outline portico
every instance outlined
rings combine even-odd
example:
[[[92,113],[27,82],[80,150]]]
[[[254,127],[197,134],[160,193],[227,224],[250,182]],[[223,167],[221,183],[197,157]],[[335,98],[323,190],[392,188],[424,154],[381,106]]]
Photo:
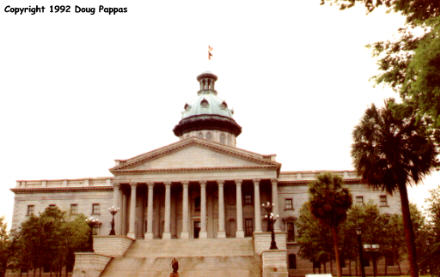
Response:
[[[116,234],[125,235],[131,238],[160,239],[218,238],[233,237],[241,238],[250,235],[254,232],[262,232],[261,201],[278,201],[278,197],[272,198],[273,180],[252,178],[246,179],[227,180],[223,179],[215,180],[153,181],[123,182],[114,184],[114,205],[122,208],[116,216]],[[248,223],[246,233],[243,221]]]

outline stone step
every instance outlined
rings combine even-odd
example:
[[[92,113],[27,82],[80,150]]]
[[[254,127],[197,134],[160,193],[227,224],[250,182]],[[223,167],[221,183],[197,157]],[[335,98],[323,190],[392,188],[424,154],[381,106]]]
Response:
[[[260,267],[257,259],[253,256],[238,256],[234,257],[186,257],[178,258],[179,266],[179,277],[190,277],[207,276],[211,277],[236,276],[247,276],[251,277],[260,276]],[[121,276],[134,277],[139,276],[164,277],[168,277],[171,271],[171,258],[166,257],[152,258],[120,257],[112,260],[112,261],[101,276],[108,277],[117,277]]]
[[[124,255],[127,257],[198,257],[221,256],[253,256],[254,252],[253,248],[252,239],[246,238],[242,238],[240,239],[193,239],[187,240],[183,239],[161,240],[137,240]]]

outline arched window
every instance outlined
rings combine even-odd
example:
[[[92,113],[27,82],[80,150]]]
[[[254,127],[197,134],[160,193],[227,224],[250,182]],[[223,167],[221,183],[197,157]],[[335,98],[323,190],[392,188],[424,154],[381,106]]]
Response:
[[[207,140],[211,140],[212,138],[212,133],[211,132],[207,132],[206,134],[206,138]]]
[[[296,255],[294,254],[289,254],[288,257],[288,261],[289,269],[296,269]]]

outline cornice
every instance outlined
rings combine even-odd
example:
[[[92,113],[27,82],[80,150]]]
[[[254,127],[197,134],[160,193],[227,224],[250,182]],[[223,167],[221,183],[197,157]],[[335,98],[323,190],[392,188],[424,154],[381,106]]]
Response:
[[[11,188],[10,190],[15,193],[17,194],[30,193],[34,193],[55,192],[71,192],[92,191],[111,191],[113,190],[113,186],[91,186],[89,187],[49,187],[27,188]]]
[[[232,167],[210,167],[188,168],[167,168],[157,169],[135,170],[115,170],[112,172],[116,175],[144,174],[159,173],[175,173],[194,172],[198,172],[221,171],[231,171],[246,170],[250,170],[273,169],[277,171],[278,167],[271,165],[264,165],[260,166],[254,166]]]
[[[281,185],[307,185],[315,181],[315,179],[311,180],[301,180],[283,181],[278,181],[278,184]],[[363,182],[361,178],[351,178],[349,179],[343,179],[343,184],[365,184],[367,183]]]

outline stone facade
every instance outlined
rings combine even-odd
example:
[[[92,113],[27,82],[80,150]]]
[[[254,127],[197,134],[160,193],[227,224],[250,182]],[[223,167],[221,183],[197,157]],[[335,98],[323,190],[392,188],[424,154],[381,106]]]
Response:
[[[48,205],[55,205],[72,215],[80,213],[98,218],[101,223],[96,235],[104,236],[109,234],[111,218],[108,209],[112,206],[120,208],[115,217],[116,241],[109,242],[109,237],[96,237],[97,256],[79,255],[77,263],[82,261],[84,267],[88,266],[86,260],[97,261],[97,266],[103,264],[106,256],[121,256],[132,240],[119,238],[147,240],[254,238],[254,252],[260,256],[268,247],[270,236],[267,232],[267,223],[261,203],[270,202],[275,204],[273,212],[281,216],[275,225],[280,252],[266,253],[268,262],[276,255],[284,255],[283,262],[287,267],[276,265],[284,270],[288,268],[290,275],[301,275],[311,271],[311,264],[299,259],[295,231],[295,223],[301,207],[308,199],[308,184],[317,178],[319,171],[281,172],[281,164],[275,160],[275,155],[263,155],[235,147],[236,139],[242,129],[230,116],[232,112],[224,101],[217,99],[217,93],[214,89],[215,75],[206,73],[199,76],[201,88],[197,102],[184,107],[188,113],[174,129],[179,141],[126,160],[116,160],[116,165],[110,169],[111,177],[64,180],[21,180],[12,190],[15,194],[15,200],[12,227],[17,228],[30,214],[42,212]],[[383,213],[400,213],[400,200],[398,195],[390,196],[383,192],[369,189],[353,171],[334,171],[344,179],[344,185],[350,189],[356,203],[371,201],[379,206]],[[108,253],[107,244],[124,251],[116,253]],[[289,269],[285,261],[290,259],[295,259]],[[285,276],[280,271],[269,276]],[[94,268],[93,273],[100,269]]]

